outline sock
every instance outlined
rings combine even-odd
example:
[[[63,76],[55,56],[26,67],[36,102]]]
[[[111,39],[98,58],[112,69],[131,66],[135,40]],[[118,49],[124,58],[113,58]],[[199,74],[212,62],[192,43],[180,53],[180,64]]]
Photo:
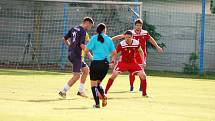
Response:
[[[140,82],[139,91],[142,91],[142,82],[140,76],[139,79],[140,77]]]
[[[98,92],[98,88],[97,90],[96,86],[95,86],[91,87],[91,88],[93,95],[96,105],[99,105],[99,101]]]
[[[142,92],[143,97],[144,96],[147,95],[146,91],[147,87],[147,83],[145,78],[144,80],[141,79]]]
[[[84,83],[80,83],[79,90],[79,92],[84,92]]]
[[[66,93],[70,88],[71,87],[67,84],[66,83],[62,91],[62,92]]]
[[[98,83],[97,88],[102,97],[104,98],[104,91],[102,86],[101,83]]]
[[[106,95],[108,91],[112,84],[114,80],[110,79],[109,79],[105,89],[105,93]]]
[[[130,71],[129,75],[130,85],[132,88],[135,80],[135,75],[133,75]]]

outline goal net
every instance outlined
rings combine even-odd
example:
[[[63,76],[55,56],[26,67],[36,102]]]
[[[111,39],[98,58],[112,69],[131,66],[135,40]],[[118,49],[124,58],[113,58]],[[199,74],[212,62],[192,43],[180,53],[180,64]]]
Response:
[[[108,30],[108,35],[113,36],[120,34],[129,29],[132,29],[134,20],[142,15],[142,2],[121,2],[99,1],[87,1],[59,0],[29,1],[13,0],[9,1],[5,0],[1,0],[0,7],[0,67],[5,68],[19,68],[30,69],[51,70],[70,69],[71,64],[67,61],[67,49],[62,40],[62,38],[67,32],[70,28],[79,25],[84,17],[88,16],[93,18],[95,22],[95,25],[101,22],[106,23]],[[96,25],[93,29],[88,31],[89,35],[95,34]]]

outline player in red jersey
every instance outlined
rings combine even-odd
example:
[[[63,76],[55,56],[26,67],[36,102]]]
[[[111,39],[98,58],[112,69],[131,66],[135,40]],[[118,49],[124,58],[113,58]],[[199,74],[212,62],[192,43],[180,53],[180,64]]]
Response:
[[[133,37],[133,38],[139,41],[144,54],[144,58],[143,61],[140,57],[140,54],[139,53],[135,53],[135,58],[138,64],[143,65],[144,69],[146,66],[146,59],[147,55],[146,48],[146,41],[148,41],[153,45],[154,45],[156,49],[159,53],[164,51],[162,49],[162,48],[158,46],[155,40],[150,35],[147,31],[142,29],[143,23],[144,22],[140,19],[136,19],[138,20],[135,20],[135,27],[133,31],[132,29]],[[135,75],[132,75],[130,72],[129,76],[130,84],[130,91],[133,92],[133,87],[134,89],[133,84],[135,79]],[[146,94],[146,90],[147,84],[146,80],[142,81],[141,82],[140,87],[140,91],[144,91]],[[119,40],[125,37],[122,35],[118,35],[114,37],[113,36],[112,40]],[[141,88],[142,87],[144,88]]]
[[[144,81],[146,77],[146,75],[143,68],[136,62],[135,57],[135,53],[139,53],[140,51],[140,55],[143,61],[143,52],[140,46],[140,44],[138,40],[132,39],[132,32],[130,31],[126,31],[126,33],[124,35],[125,40],[121,41],[119,45],[118,45],[116,50],[118,54],[120,51],[121,53],[121,55],[119,60],[115,66],[112,74],[108,81],[108,82],[105,89],[105,93],[106,95],[108,91],[113,82],[117,76],[120,72],[128,71],[129,72],[133,74],[131,75],[138,75],[140,77],[141,81]],[[146,96],[146,94],[144,93],[141,94],[144,96]]]

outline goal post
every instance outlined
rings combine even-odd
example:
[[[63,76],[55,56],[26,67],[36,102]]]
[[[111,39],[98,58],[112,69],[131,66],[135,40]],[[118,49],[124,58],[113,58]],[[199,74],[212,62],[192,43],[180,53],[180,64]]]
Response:
[[[96,4],[111,5],[122,5],[135,6],[135,8],[130,8],[129,6],[129,8],[138,18],[142,18],[143,8],[142,10],[143,6],[143,2],[136,2],[138,1],[132,2],[125,2],[109,1],[85,1],[69,0],[37,0],[35,1],[46,2],[56,2],[69,3],[84,4]],[[138,10],[137,11],[133,9],[138,8]]]
[[[131,22],[135,23],[134,22],[135,18],[142,18],[142,2],[124,2],[108,1],[81,1],[65,0],[39,0],[37,1],[48,2],[60,2],[64,3],[64,26],[65,26],[64,30],[64,34],[66,34],[65,31],[66,33],[68,29],[65,24],[66,23],[67,25],[68,4],[87,4],[104,5],[126,5],[128,6],[128,10],[130,10],[134,15],[132,17]],[[61,61],[60,65],[61,69],[64,69],[65,67],[65,48],[66,48],[63,42],[62,41],[61,50],[61,56],[60,63]]]
[[[62,0],[39,0],[33,1],[15,0],[11,1],[3,0],[0,13],[1,22],[0,29],[0,43],[1,41],[0,49],[2,53],[0,55],[0,67],[12,67],[16,68],[15,65],[19,65],[18,68],[25,68],[36,69],[38,68],[47,70],[54,69],[58,70],[63,69],[70,69],[71,64],[67,61],[67,49],[63,43],[62,38],[69,29],[80,24],[82,20],[85,16],[89,16],[93,18],[96,25],[101,22],[106,24],[108,29],[108,35],[113,36],[121,34],[125,31],[133,28],[133,18],[142,18],[142,2],[124,2],[102,1],[84,1]],[[27,41],[31,41],[33,47],[24,56],[26,40]],[[95,34],[95,25],[89,32],[88,30],[89,35]],[[136,7],[138,10],[133,9]]]

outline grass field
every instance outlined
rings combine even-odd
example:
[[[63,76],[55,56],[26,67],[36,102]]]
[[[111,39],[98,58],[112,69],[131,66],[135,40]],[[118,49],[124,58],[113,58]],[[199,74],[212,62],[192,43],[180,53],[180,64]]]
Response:
[[[140,93],[137,91],[133,93],[128,92],[129,88],[128,75],[120,75],[112,86],[108,95],[109,98],[107,107],[99,109],[93,109],[92,106],[95,102],[90,98],[82,98],[76,95],[79,84],[78,82],[71,89],[68,94],[68,98],[64,100],[59,98],[57,93],[64,85],[71,76],[71,74],[66,73],[46,72],[42,72],[22,70],[12,70],[0,69],[0,121],[92,121],[166,121],[215,121],[215,80],[209,79],[201,79],[181,78],[157,76],[148,76],[148,92],[151,98],[142,98]],[[88,77],[86,85],[87,92],[90,97],[92,97],[90,89],[90,82]],[[135,83],[136,91],[138,88],[139,82],[138,79]],[[107,79],[110,75],[107,76],[103,83],[103,87],[106,85]]]

